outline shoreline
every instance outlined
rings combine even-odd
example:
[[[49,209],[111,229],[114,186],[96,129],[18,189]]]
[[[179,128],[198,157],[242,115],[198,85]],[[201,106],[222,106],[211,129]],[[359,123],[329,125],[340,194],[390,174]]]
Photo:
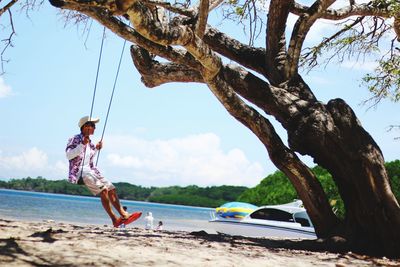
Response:
[[[45,219],[37,218],[33,218],[31,219],[19,217],[5,216],[0,217],[0,223],[3,221],[18,222],[30,224],[48,224],[50,228],[53,225],[71,225],[78,226],[113,228],[111,220],[107,218],[100,222],[89,222],[70,220]],[[167,221],[168,225],[164,220],[163,231],[168,232],[194,232],[203,231],[209,234],[218,234],[208,223],[208,221],[196,220],[182,219],[171,224],[171,221]],[[143,221],[143,214],[142,217],[137,221],[128,226],[131,228],[135,228],[139,230],[145,230],[145,225]],[[153,230],[154,232],[156,227],[155,223],[158,221],[155,221]],[[191,226],[196,223],[196,227]],[[1,226],[0,230],[2,230]]]
[[[208,234],[203,231],[194,232],[176,231],[163,231],[147,230],[129,225],[124,229],[116,229],[110,226],[90,225],[82,225],[52,221],[32,222],[4,219],[0,219],[0,264],[6,266],[142,266],[280,266],[295,266],[299,267],[316,266],[400,266],[400,261],[359,255],[350,252],[344,253],[326,252],[317,247],[306,246],[311,243],[298,240],[278,240],[274,239],[234,237],[215,234]],[[314,245],[319,242],[314,241]]]
[[[71,224],[91,224],[103,226],[104,225],[111,225],[111,221],[101,204],[101,200],[97,199],[89,200],[85,197],[64,195],[60,196],[55,194],[8,190],[4,190],[0,189],[0,208],[1,218],[6,219],[32,221],[53,220],[61,222],[67,222]],[[190,231],[207,230],[212,230],[208,224],[208,219],[211,218],[210,213],[215,209],[192,207],[194,206],[183,206],[135,201],[128,201],[122,200],[121,204],[127,206],[129,212],[139,211],[145,214],[152,212],[154,218],[154,222],[162,221],[166,230],[185,230]],[[134,223],[137,226],[145,228],[144,215]]]

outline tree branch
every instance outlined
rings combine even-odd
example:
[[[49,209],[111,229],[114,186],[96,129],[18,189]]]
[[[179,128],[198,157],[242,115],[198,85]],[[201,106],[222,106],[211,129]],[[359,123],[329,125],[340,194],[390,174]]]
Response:
[[[311,27],[315,22],[328,7],[337,0],[317,0],[307,11],[307,13],[302,14],[297,21],[295,25],[292,33],[290,42],[288,50],[288,56],[286,64],[285,69],[286,78],[289,79],[293,77],[297,74],[298,70],[299,60],[302,48],[305,38]]]
[[[236,65],[230,64],[225,66],[224,67],[224,79],[234,91],[242,97],[262,110],[268,114],[276,117],[278,121],[282,121],[282,117],[280,113],[275,107],[276,102],[272,92],[271,87],[268,83],[245,69]]]
[[[160,45],[145,38],[131,27],[124,23],[119,19],[113,16],[111,13],[104,9],[87,7],[83,8],[81,5],[71,2],[62,2],[62,8],[72,10],[79,10],[79,12],[88,16],[94,19],[122,38],[128,41],[136,44],[154,54],[156,54],[166,59],[179,64],[184,64],[190,68],[200,70],[203,68],[201,64],[189,54],[186,50],[173,48],[174,47]]]
[[[359,4],[354,3],[344,7],[337,9],[328,9],[324,11],[320,14],[320,18],[332,20],[341,20],[353,16],[378,16],[386,18],[391,18],[393,11],[391,5],[385,6],[380,7],[375,5],[371,2],[367,3]],[[307,13],[310,8],[301,4],[295,3],[292,7],[290,11],[296,15],[301,16]]]
[[[12,38],[15,33],[15,31],[12,14],[9,8],[7,11],[9,14],[11,28],[11,32],[8,38],[1,41],[5,42],[5,45],[1,52],[0,56],[1,64],[1,72],[0,74],[3,74],[5,70],[4,65],[4,63],[6,63],[9,61],[4,58],[4,54],[8,47],[11,46],[12,48]]]
[[[397,15],[394,19],[394,22],[393,27],[397,37],[397,41],[400,42],[400,14],[398,17]]]
[[[174,13],[182,15],[193,18],[196,14],[195,10],[191,8],[182,8],[178,6],[174,5],[171,5],[171,3],[162,1],[152,0],[144,0],[143,3],[154,6],[159,6],[164,8]]]
[[[123,8],[121,6],[121,1],[123,0],[101,0],[103,1],[95,0],[49,0],[50,4],[54,6],[60,8],[66,9],[75,10],[79,12],[83,11],[87,11],[91,8],[104,10],[102,11],[104,12],[109,12],[113,14],[121,15],[124,13],[119,9]]]
[[[231,60],[232,60],[242,65],[263,75],[265,75],[265,70],[268,69],[265,59],[266,55],[265,53],[265,49],[253,47],[242,43],[217,30],[217,29],[209,27],[207,30],[203,40],[216,52]]]
[[[148,51],[138,46],[132,45],[130,50],[131,54],[134,64],[139,72],[142,76],[142,82],[148,87],[152,88],[160,85],[165,83],[174,82],[195,82],[204,83],[203,79],[200,72],[187,68],[187,66],[173,63],[161,63],[153,59],[148,52]]]
[[[151,52],[151,49],[158,50],[156,54],[164,53],[168,58],[172,56],[167,54],[170,53],[171,45],[181,45],[203,66],[200,68],[196,66],[196,70],[202,69],[203,73],[203,77],[209,79],[217,74],[221,66],[221,59],[209,48],[207,44],[197,37],[189,26],[170,23],[167,25],[163,25],[157,20],[155,20],[152,11],[145,5],[137,1],[133,2],[126,12],[135,30],[128,28],[121,22],[112,18],[114,11],[110,12],[108,8],[114,8],[110,1],[112,0],[107,0],[102,4],[92,0],[83,4],[80,2],[88,0],[51,0],[52,4],[58,7],[67,9],[76,10],[82,13],[89,14],[102,24],[105,25],[113,20],[114,24],[107,26],[119,35],[120,30],[125,30],[129,29],[130,33],[127,40],[133,38],[137,44],[147,49]],[[179,56],[175,53],[176,59],[182,60],[182,52]],[[142,45],[141,43],[149,46],[147,47]],[[191,64],[196,65],[193,61]]]
[[[283,81],[284,75],[284,66],[286,59],[286,43],[285,32],[287,20],[291,6],[294,4],[293,0],[287,1],[275,0],[271,0],[268,16],[267,26],[266,33],[266,57],[267,65],[271,67],[268,70],[268,75],[269,79],[273,84],[277,84]]]
[[[151,16],[149,16],[147,7],[139,2],[135,2],[131,8],[127,12],[128,15],[132,24],[139,33],[146,38],[156,43],[163,45],[181,45],[197,60],[203,65],[204,69],[203,77],[206,79],[212,79],[219,71],[222,64],[220,59],[208,46],[208,45],[197,36],[195,34],[189,26],[183,25],[175,25],[170,23],[168,28],[161,28],[155,23]]]
[[[198,37],[202,39],[204,35],[207,24],[209,11],[209,0],[200,0],[200,2],[198,8],[198,17],[195,30],[195,33]]]
[[[317,61],[319,57],[322,53],[323,49],[327,49],[331,43],[347,32],[352,30],[353,27],[357,25],[362,23],[362,22],[365,17],[358,17],[351,23],[346,25],[340,30],[336,32],[331,36],[323,39],[318,45],[311,48],[307,48],[304,50],[309,50],[308,52],[304,52],[303,57],[303,61],[301,65],[307,67],[305,68],[311,69],[320,64]],[[333,57],[339,55],[340,48],[336,49],[338,44],[334,46],[336,53],[330,57],[324,56],[327,58],[326,63],[330,62]],[[348,43],[346,43],[345,47],[348,47]]]
[[[8,11],[17,1],[18,3],[18,0],[11,0],[10,2],[6,4],[3,8],[0,9],[0,17],[2,16],[4,12]]]
[[[215,9],[216,8],[226,0],[213,0],[215,1],[211,1],[209,9],[209,12]]]

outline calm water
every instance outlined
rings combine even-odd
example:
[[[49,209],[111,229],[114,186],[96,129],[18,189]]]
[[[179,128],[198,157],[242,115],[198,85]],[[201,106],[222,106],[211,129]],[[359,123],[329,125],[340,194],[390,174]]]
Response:
[[[111,225],[111,221],[103,209],[101,203],[100,198],[94,197],[73,196],[67,195],[0,189],[0,217],[13,219],[38,221],[45,220],[52,220],[60,222],[68,222],[80,224],[95,224],[102,225],[106,224]],[[174,230],[195,231],[204,230],[210,233],[214,232],[207,223],[214,209],[197,207],[153,203],[125,200],[120,202],[128,208],[128,212],[141,211],[144,215],[137,221],[127,227],[139,227],[144,228],[144,216],[148,211],[152,212],[154,219],[154,225],[158,225],[158,221],[163,221],[165,230]]]

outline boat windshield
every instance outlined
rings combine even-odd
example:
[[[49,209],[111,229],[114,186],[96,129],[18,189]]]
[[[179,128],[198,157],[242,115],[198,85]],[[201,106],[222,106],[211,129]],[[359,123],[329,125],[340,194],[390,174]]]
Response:
[[[282,210],[270,208],[263,208],[253,212],[250,216],[251,218],[256,219],[270,220],[279,221],[290,222],[294,222],[293,215],[290,213]]]
[[[305,211],[301,211],[294,214],[295,221],[299,223],[303,226],[308,227],[312,227],[312,224],[307,213]]]

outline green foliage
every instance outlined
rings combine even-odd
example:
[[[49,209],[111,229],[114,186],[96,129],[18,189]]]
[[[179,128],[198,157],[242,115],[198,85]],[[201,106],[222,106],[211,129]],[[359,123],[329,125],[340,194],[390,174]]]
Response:
[[[235,201],[238,195],[239,195],[247,189],[246,187],[234,186],[215,186],[203,188],[193,185],[185,187],[181,187],[175,186],[162,188],[158,188],[154,190],[148,200],[152,202],[175,204],[190,205],[206,207],[217,207],[227,202]]]
[[[124,183],[120,182],[121,183],[113,183],[116,188],[120,199],[134,200],[141,201],[146,201],[155,189],[154,187],[148,188],[147,188],[140,186],[133,185],[128,183]]]
[[[282,171],[277,171],[273,174],[268,176],[262,180],[260,184],[253,188],[246,190],[243,194],[239,196],[238,201],[248,202],[258,206],[280,204],[289,202],[299,198],[293,186],[290,182],[286,175],[284,175]],[[324,169],[318,166],[311,169],[315,173],[326,193],[330,203],[333,209],[339,217],[344,217],[344,207],[343,202],[334,183],[330,174]]]
[[[394,161],[385,163],[385,166],[390,180],[391,188],[395,196],[400,203],[400,160],[396,160]]]
[[[397,0],[373,0],[372,2],[371,0],[371,5],[375,7],[388,9],[390,16],[396,16],[400,11],[400,2]]]
[[[243,192],[237,199],[239,201],[251,203],[258,206],[265,205],[281,204],[289,202],[298,197],[292,185],[287,177],[281,172],[281,171],[277,171],[273,174],[268,176],[262,180],[260,184]],[[327,196],[328,200],[334,211],[340,218],[343,218],[345,213],[344,204],[340,196],[337,188],[331,176],[328,171],[319,166],[315,166],[312,170],[320,182]],[[385,165],[389,178],[392,190],[396,198],[400,203],[400,160],[396,160],[391,162],[387,162]]]
[[[7,188],[7,182],[5,181],[1,181],[0,179],[0,188]]]
[[[236,7],[235,10],[236,14],[240,16],[243,16],[245,11],[243,8],[244,7]]]
[[[277,171],[273,174],[268,176],[262,180],[260,184],[253,188],[247,190],[242,194],[238,197],[238,201],[246,202],[251,203],[255,205],[262,206],[260,205],[280,204],[289,202],[298,197],[292,185],[287,178],[281,171]]]
[[[381,99],[385,98],[396,102],[400,100],[400,59],[398,43],[393,30],[396,25],[396,21],[385,19],[388,17],[397,17],[400,11],[400,0],[374,0],[364,4],[371,10],[376,10],[376,16],[360,16],[340,22],[336,24],[342,28],[329,37],[325,37],[320,43],[313,47],[305,49],[301,59],[301,66],[308,70],[322,65],[326,65],[335,60],[340,63],[350,59],[354,59],[361,63],[365,56],[379,62],[379,66],[372,72],[364,76],[362,81],[362,85],[367,86],[369,90],[373,95],[369,100],[377,104]],[[379,16],[380,12],[386,13],[386,16]]]
[[[75,195],[79,195],[92,196],[92,193],[84,186],[80,186],[74,185],[65,180],[47,180],[39,176],[40,177],[34,178],[29,177],[21,179],[11,179],[9,182],[1,182],[0,187],[5,188],[20,190],[41,192],[54,193],[61,193]]]
[[[165,195],[161,195],[150,198],[150,202],[164,203],[173,204],[186,205],[193,206],[210,207],[214,207],[219,206],[221,202],[217,200],[209,199],[209,198],[196,195],[183,194],[171,195],[173,194],[169,194]],[[223,203],[225,203],[224,200]]]
[[[340,196],[337,188],[335,183],[334,182],[330,173],[326,170],[319,166],[315,166],[312,170],[317,177],[321,184],[328,198],[328,200],[333,210],[338,217],[343,218],[344,218],[345,212],[344,205],[343,201]]]
[[[368,74],[363,78],[363,82],[367,85],[369,90],[376,96],[376,102],[384,98],[387,98],[395,102],[400,101],[400,68],[399,70],[400,62],[400,54],[396,53],[387,59],[383,59],[379,61],[379,66],[376,68],[374,73]]]

